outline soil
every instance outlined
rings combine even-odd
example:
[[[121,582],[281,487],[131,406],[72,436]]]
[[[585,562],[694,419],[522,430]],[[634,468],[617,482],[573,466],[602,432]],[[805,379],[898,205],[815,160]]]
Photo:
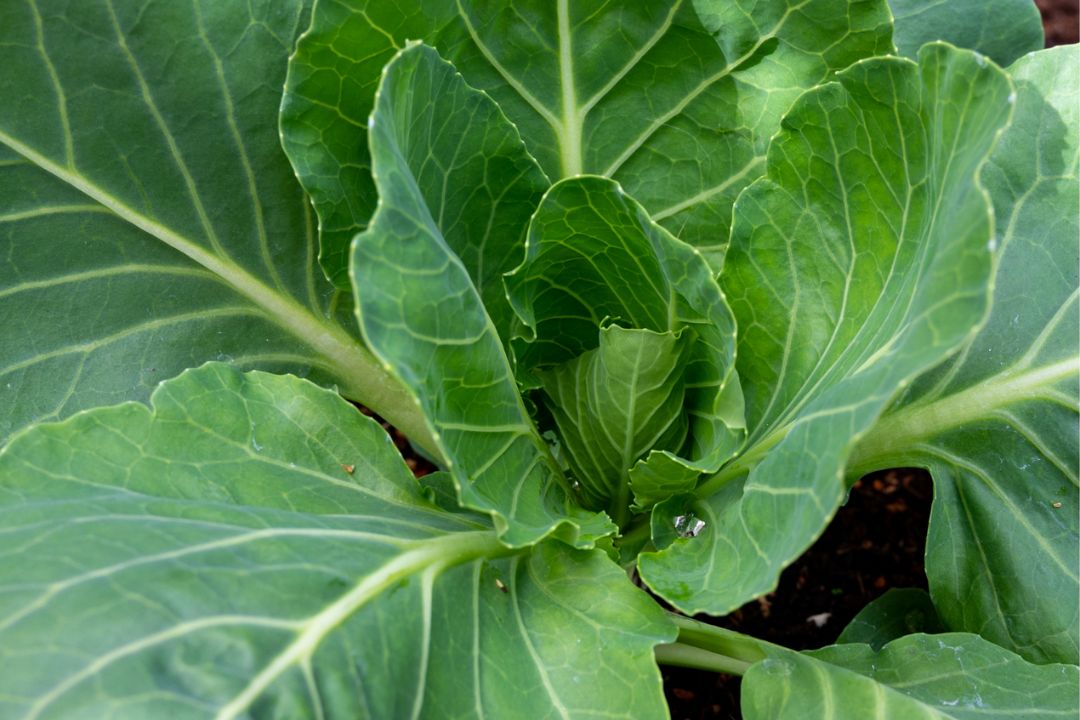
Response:
[[[921,470],[900,468],[865,477],[853,487],[847,501],[819,540],[782,574],[776,591],[747,604],[724,618],[698,617],[704,621],[800,650],[830,645],[853,617],[868,603],[891,588],[927,587],[923,558],[933,490],[929,475]],[[739,697],[741,678],[690,669],[662,667],[664,687],[673,720],[740,720]],[[1035,0],[1043,16],[1047,47],[1078,42],[1078,0]],[[384,423],[415,474],[422,477],[436,468],[415,454],[401,434]]]
[[[1080,38],[1080,2],[1076,0],[1034,0],[1039,8],[1042,15],[1047,47],[1065,44],[1077,43]]]
[[[933,489],[929,476],[921,470],[892,470],[865,477],[853,487],[846,503],[818,541],[782,574],[776,591],[749,603],[724,618],[701,616],[697,619],[799,650],[831,645],[847,624],[865,605],[891,588],[910,587],[926,588],[923,557]],[[673,720],[736,720],[742,717],[738,704],[741,678],[688,669],[663,667],[664,686]]]

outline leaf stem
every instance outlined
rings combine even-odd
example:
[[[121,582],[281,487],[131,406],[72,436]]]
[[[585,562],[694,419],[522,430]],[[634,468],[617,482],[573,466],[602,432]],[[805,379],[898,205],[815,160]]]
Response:
[[[740,633],[698,621],[668,610],[668,618],[677,626],[679,633],[675,643],[660,645],[655,648],[656,661],[661,664],[692,668],[742,676],[754,664],[778,652],[791,652],[781,646]]]
[[[785,424],[776,429],[754,445],[744,454],[737,457],[715,474],[709,477],[694,490],[694,494],[701,498],[706,498],[716,493],[722,487],[730,482],[748,474],[758,462],[766,456],[770,450],[786,437],[791,425]]]
[[[1070,357],[1055,363],[1033,369],[1008,370],[952,395],[908,406],[887,415],[876,423],[856,446],[848,463],[848,473],[853,476],[860,476],[872,471],[910,463],[911,450],[924,442],[953,428],[965,426],[989,417],[1000,408],[1038,396],[1039,390],[1075,377],[1080,370],[1080,358]]]
[[[632,520],[626,531],[621,534],[619,541],[619,546],[631,546],[635,544],[639,544],[644,545],[651,537],[651,513],[646,513]]]
[[[679,628],[678,643],[708,651],[750,665],[766,658],[775,650],[783,651],[785,648],[754,637],[692,619],[683,615],[668,611],[668,617]]]
[[[659,645],[654,649],[656,661],[660,664],[704,670],[733,675],[743,676],[751,665],[743,661],[696,647],[676,642],[676,643]]]
[[[411,441],[420,447],[436,464],[445,465],[446,461],[431,432],[416,399],[406,390],[404,385],[382,368],[374,356],[357,339],[350,347],[342,348],[342,359],[351,358],[350,364],[341,363],[335,367],[345,382],[341,387],[341,394],[371,410],[402,432]]]

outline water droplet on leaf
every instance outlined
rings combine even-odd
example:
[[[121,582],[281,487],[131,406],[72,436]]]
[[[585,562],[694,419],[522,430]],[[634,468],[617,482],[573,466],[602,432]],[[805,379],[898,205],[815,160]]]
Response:
[[[691,512],[686,514],[674,517],[674,527],[675,531],[680,537],[687,538],[692,538],[697,536],[706,525],[705,521],[698,518]]]

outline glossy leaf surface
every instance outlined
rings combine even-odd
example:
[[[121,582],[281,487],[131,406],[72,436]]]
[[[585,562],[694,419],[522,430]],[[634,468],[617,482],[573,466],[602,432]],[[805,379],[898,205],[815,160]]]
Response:
[[[1000,250],[991,315],[979,334],[956,360],[921,379],[857,451],[856,464],[864,468],[914,464],[929,467],[936,484],[928,541],[927,572],[934,601],[948,627],[977,633],[1036,662],[1079,662],[1080,558],[1078,467],[1080,352],[1077,237],[1080,233],[1077,89],[1065,70],[1080,61],[1075,45],[1029,55],[1011,69],[1017,85],[1016,115],[981,176],[994,201]]]
[[[429,504],[383,429],[334,394],[295,378],[240,372],[214,363],[161,385],[148,408],[134,403],[96,410],[24,432],[0,454],[0,528],[6,540],[0,563],[0,711],[5,718],[115,717],[236,718],[538,717],[665,716],[652,647],[674,635],[659,609],[601,551],[577,551],[555,542],[511,555],[489,527]]]
[[[462,505],[490,513],[504,541],[516,545],[531,544],[556,529],[569,541],[587,546],[612,528],[605,517],[579,510],[569,497],[561,470],[536,430],[524,406],[503,343],[471,275],[448,238],[458,225],[448,223],[440,208],[454,214],[458,210],[430,203],[424,191],[428,158],[432,167],[448,167],[482,152],[489,138],[496,137],[491,167],[519,160],[527,172],[530,167],[520,143],[508,148],[510,128],[489,99],[467,87],[433,49],[413,44],[387,66],[371,122],[372,157],[381,205],[369,228],[355,239],[352,270],[359,321],[367,344],[413,395],[456,482]],[[458,130],[446,143],[428,144],[440,126]],[[479,114],[489,122],[470,123]],[[494,176],[488,189],[497,193]],[[461,158],[456,158],[458,148],[466,148]],[[442,176],[444,192],[450,175]]]
[[[923,49],[919,66],[901,58],[863,61],[799,100],[769,150],[769,174],[740,196],[731,245],[721,279],[739,323],[738,368],[744,390],[750,436],[744,453],[697,489],[701,498],[692,511],[706,526],[696,537],[678,539],[657,553],[642,555],[641,572],[650,586],[683,610],[723,613],[774,587],[780,569],[797,557],[819,535],[843,497],[845,469],[851,449],[902,388],[920,373],[946,359],[971,338],[988,309],[992,260],[992,220],[987,199],[976,183],[977,173],[1010,115],[1011,86],[1003,72],[974,54],[938,44]]]
[[[0,76],[0,245],[0,297],[4,310],[0,317],[0,439],[35,420],[59,419],[84,408],[146,397],[159,381],[211,359],[310,375],[374,406],[423,443],[425,431],[400,409],[406,397],[357,342],[351,319],[338,313],[341,300],[314,266],[315,218],[282,153],[274,123],[281,95],[285,59],[305,12],[301,3],[221,3],[200,1],[192,3],[118,2],[8,2],[0,10],[0,66],[14,70]]]
[[[519,129],[532,153],[552,180],[587,173],[615,178],[666,228],[718,258],[727,239],[732,204],[739,191],[762,173],[767,140],[778,129],[780,117],[800,93],[856,60],[892,50],[888,9],[885,0],[770,0],[766,1],[668,0],[653,3],[533,2],[466,0],[399,5],[378,0],[325,0],[316,6],[311,26],[292,61],[282,118],[285,145],[305,187],[314,197],[323,227],[323,260],[327,273],[344,287],[344,247],[351,233],[366,226],[374,210],[375,196],[363,134],[380,68],[407,39],[423,39],[454,64],[470,84],[489,92]]]
[[[1039,10],[1033,0],[950,0],[944,3],[931,0],[889,0],[894,19],[894,40],[900,55],[915,58],[922,44],[939,40],[981,52],[1002,66],[1008,65],[1026,53],[1042,49],[1044,45],[1043,26]]]
[[[1080,676],[1075,666],[1059,665],[1037,666],[972,634],[953,633],[941,635],[912,635],[893,642],[877,653],[866,645],[838,645],[804,654],[784,652],[753,666],[744,678],[742,701],[744,715],[750,720],[795,720],[809,717],[859,720],[866,718],[905,720],[912,718],[954,719],[983,718],[1058,718],[1075,716],[1079,710],[1075,689]]]

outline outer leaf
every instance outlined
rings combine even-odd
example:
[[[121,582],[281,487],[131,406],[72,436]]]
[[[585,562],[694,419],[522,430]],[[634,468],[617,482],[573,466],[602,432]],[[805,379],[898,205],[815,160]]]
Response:
[[[719,252],[727,238],[732,203],[738,192],[762,172],[767,139],[777,130],[781,115],[800,92],[860,58],[891,51],[889,14],[885,0],[723,0],[600,3],[575,1],[465,0],[402,5],[378,0],[324,0],[317,5],[311,26],[293,59],[282,122],[286,143],[303,183],[316,199],[325,232],[323,256],[331,276],[343,281],[341,244],[351,230],[366,225],[375,200],[364,174],[369,162],[360,136],[380,64],[408,38],[424,38],[460,69],[469,83],[490,93],[521,131],[529,148],[552,179],[590,173],[616,178],[658,220],[688,242]]]
[[[950,0],[946,2],[931,0],[889,0],[894,18],[894,40],[900,54],[914,59],[920,47],[927,42],[942,40],[958,46],[979,51],[1003,66],[1008,65],[1026,53],[1042,49],[1044,45],[1044,32],[1039,11],[1033,0]]]
[[[618,522],[625,521],[630,502],[629,469],[650,450],[678,450],[685,441],[688,425],[683,406],[685,391],[684,373],[688,347],[687,334],[672,332],[663,333],[611,326],[600,330],[600,347],[540,375],[545,394],[550,400],[546,407],[554,417],[569,466],[580,485],[580,495],[586,506],[605,509]]]
[[[949,628],[975,632],[1036,662],[1080,662],[1080,591],[1078,454],[1078,374],[1080,370],[1077,237],[1080,233],[1077,89],[1066,71],[1080,62],[1075,46],[1037,53],[1019,62],[1012,71],[1018,84],[1016,116],[982,175],[994,202],[1002,252],[996,280],[993,310],[983,330],[955,361],[922,379],[861,446],[856,461],[860,469],[910,463],[929,467],[935,480],[935,498],[928,540],[927,571],[935,604]]]
[[[938,44],[924,48],[919,66],[901,58],[862,61],[801,99],[770,148],[769,176],[748,189],[739,200],[729,255],[722,278],[740,326],[738,367],[746,397],[750,438],[745,453],[697,489],[702,501],[692,509],[707,527],[695,537],[679,539],[661,552],[642,556],[642,575],[652,587],[683,610],[722,613],[775,586],[778,573],[816,539],[843,497],[845,464],[855,442],[910,379],[948,357],[970,338],[987,311],[991,261],[992,216],[975,178],[1009,112],[1010,85],[1004,73],[977,55]]]
[[[608,712],[663,717],[664,707],[651,647],[673,635],[659,610],[600,551],[582,552],[554,542],[511,558],[491,529],[428,504],[383,430],[335,395],[303,381],[210,365],[162,385],[152,397],[153,409],[131,404],[84,413],[58,425],[39,426],[19,436],[0,455],[0,528],[6,543],[0,566],[0,715],[6,718],[320,718],[608,716]]]
[[[362,399],[421,442],[426,434],[401,391],[337,318],[338,297],[313,266],[314,231],[309,208],[279,148],[273,121],[279,101],[284,61],[304,10],[300,2],[192,3],[111,2],[45,3],[21,0],[0,7],[0,66],[12,69],[0,76],[0,246],[0,336],[0,439],[35,420],[63,417],[83,408],[146,396],[159,381],[209,359],[297,372],[340,387],[351,397]]]
[[[529,545],[556,529],[569,541],[589,545],[612,528],[605,518],[576,510],[564,487],[561,471],[534,427],[522,401],[500,337],[465,266],[447,240],[438,206],[434,209],[421,189],[426,179],[411,162],[432,158],[432,164],[452,163],[456,149],[464,147],[464,158],[479,153],[489,137],[504,138],[510,128],[489,99],[467,87],[451,66],[425,45],[412,45],[388,63],[370,124],[373,162],[380,195],[380,207],[367,231],[355,239],[352,270],[361,327],[368,344],[410,391],[424,413],[457,484],[462,505],[490,513],[502,538],[511,545]],[[458,132],[448,147],[426,145],[436,117]],[[499,154],[487,164],[497,168],[507,159]],[[508,153],[507,145],[500,140],[491,152]],[[487,122],[470,123],[479,115]]]
[[[876,651],[895,639],[914,633],[935,633],[944,631],[932,601],[924,590],[913,588],[893,588],[864,607],[845,628],[837,639],[837,643],[864,643]]]
[[[868,718],[907,720],[911,718],[954,719],[971,718],[1049,718],[1074,717],[1079,711],[1075,689],[1080,677],[1075,666],[1059,665],[1037,666],[976,636],[957,633],[942,635],[912,635],[893,642],[877,653],[867,645],[839,645],[802,655],[786,651],[753,666],[743,678],[742,707],[747,720],[800,720],[809,717],[861,720]]]
[[[733,375],[735,323],[725,299],[700,252],[671,236],[613,181],[591,176],[557,182],[548,192],[530,224],[525,262],[507,278],[507,288],[514,308],[531,332],[530,342],[517,348],[519,374],[564,363],[597,346],[600,327],[609,319],[634,328],[662,333],[684,329],[694,335],[685,374],[687,411],[691,414],[692,459],[716,468],[731,455],[742,436],[742,396]]]

